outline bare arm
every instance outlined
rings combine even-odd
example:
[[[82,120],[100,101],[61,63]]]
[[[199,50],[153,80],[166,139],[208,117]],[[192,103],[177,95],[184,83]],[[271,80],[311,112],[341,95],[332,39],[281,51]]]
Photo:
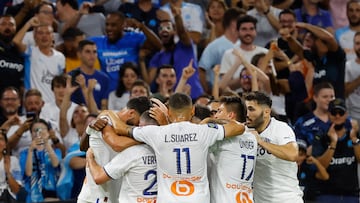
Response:
[[[185,45],[190,46],[192,37],[194,37],[199,43],[201,36],[201,34],[199,38],[197,35],[196,32],[190,32],[188,33],[185,29],[181,15],[181,11],[180,8],[170,5],[171,6],[171,10],[174,17],[175,21],[176,30],[181,42]],[[195,40],[194,42],[196,43]]]
[[[216,65],[213,69],[214,73],[214,80],[212,90],[212,95],[216,101],[217,100],[219,99],[219,79],[220,69],[220,65]]]
[[[327,171],[326,170],[326,169],[315,157],[311,156],[309,157],[308,157],[306,161],[312,163],[316,165],[318,171],[315,174],[315,178],[319,179],[320,180],[327,180],[329,179],[329,175]]]
[[[138,142],[131,138],[123,136],[119,136],[111,126],[106,126],[103,130],[103,138],[106,143],[109,144],[112,149],[117,152],[120,152],[130,147],[141,143],[139,142]],[[121,134],[119,135],[123,135],[125,134]]]
[[[195,73],[195,69],[194,69],[192,64],[193,62],[193,60],[191,59],[188,65],[189,66],[184,67],[182,71],[182,74],[177,86],[176,87],[175,92],[183,92],[185,86],[189,78]]]
[[[325,42],[325,45],[328,47],[329,51],[335,51],[338,49],[338,45],[335,38],[332,33],[323,28],[306,23],[303,23],[299,22],[295,24],[297,25],[296,26],[300,28],[303,28],[311,32],[316,36]]]
[[[28,150],[27,158],[26,160],[25,171],[25,175],[29,177],[32,175],[33,167],[33,153],[34,145],[36,144],[35,141],[36,140],[33,140]]]
[[[18,143],[20,140],[24,132],[25,132],[29,129],[32,122],[32,119],[28,119],[22,124],[20,126],[13,134],[9,137],[7,145],[11,149],[15,148]]]
[[[296,143],[295,142],[291,142],[284,145],[278,145],[263,141],[260,137],[260,136],[257,135],[258,144],[265,149],[278,158],[285,160],[295,162],[298,155],[298,148]]]
[[[11,160],[9,155],[6,155],[2,158],[4,158],[4,168],[7,181],[9,187],[12,192],[16,194],[17,193],[18,193],[21,187],[17,181],[16,181],[11,172],[10,165],[11,167]]]
[[[82,157],[74,157],[70,160],[69,165],[71,168],[76,170],[77,169],[81,169],[85,168],[86,164],[86,159]]]
[[[336,124],[332,124],[328,132],[328,136],[330,137],[330,142],[329,146],[326,150],[321,156],[317,157],[316,157],[322,165],[326,168],[329,166],[335,152],[336,147],[338,138],[338,136],[334,128],[334,125]]]
[[[234,57],[236,58],[235,62],[232,66],[230,70],[225,73],[222,77],[219,84],[220,89],[223,90],[227,87],[229,86],[233,86],[230,84],[234,83],[232,81],[236,79],[232,79],[233,76],[239,67],[242,63],[241,62],[238,58],[239,57]],[[235,83],[239,84],[238,82]]]
[[[96,184],[102,184],[110,180],[110,178],[106,173],[102,167],[98,164],[96,163],[94,155],[91,148],[88,149],[86,156],[86,160],[91,174]]]
[[[356,88],[360,86],[360,77],[357,77],[356,79],[350,82],[346,82],[345,85],[345,97],[348,97]]]
[[[26,46],[22,41],[26,33],[31,27],[35,27],[40,25],[40,23],[37,17],[33,17],[17,32],[12,41],[16,46],[19,52],[23,53],[25,52],[27,47]]]

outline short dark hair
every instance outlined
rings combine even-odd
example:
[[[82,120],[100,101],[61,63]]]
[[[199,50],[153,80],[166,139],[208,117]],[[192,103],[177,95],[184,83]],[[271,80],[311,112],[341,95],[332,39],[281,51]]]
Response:
[[[243,100],[240,96],[222,96],[220,99],[220,101],[225,107],[228,112],[232,112],[236,113],[236,120],[240,122],[245,122],[246,120],[246,115],[247,113],[245,104]]]
[[[240,26],[244,23],[253,23],[253,24],[256,29],[257,19],[255,17],[248,15],[241,15],[243,16],[239,16],[237,20],[237,30],[239,30]]]
[[[52,92],[54,90],[54,86],[57,85],[61,85],[62,87],[66,87],[67,77],[67,75],[65,74],[59,74],[61,75],[56,75],[52,80],[51,84],[51,88]]]
[[[67,29],[66,29],[62,35],[63,40],[65,41],[69,40],[73,40],[78,36],[86,35],[84,33],[84,32],[79,29],[75,27],[71,27]]]
[[[57,2],[59,2],[64,6],[66,5],[64,4],[69,4],[70,7],[76,10],[80,9],[79,8],[78,1],[76,0],[57,0]]]
[[[89,40],[84,40],[80,41],[78,45],[78,49],[77,49],[80,53],[82,51],[85,46],[90,45],[96,45],[93,41]]]
[[[246,14],[245,10],[239,8],[233,7],[235,8],[229,8],[229,9],[225,11],[222,23],[224,29],[228,28],[231,24],[232,21],[237,20],[240,15],[242,15]]]
[[[265,105],[269,107],[270,109],[272,106],[272,101],[270,97],[264,93],[257,91],[253,91],[255,92],[250,92],[245,95],[245,100],[248,101],[255,101],[260,105]]]
[[[150,116],[150,112],[151,111],[147,110],[141,114],[140,119],[140,120],[144,120],[145,121],[147,125],[159,125],[158,121],[152,117]]]
[[[352,0],[348,1],[346,5],[346,9],[348,10],[350,6],[350,4],[355,3],[360,3],[360,0]]]
[[[113,11],[115,12],[109,12],[107,15],[107,16],[112,15],[116,16],[121,20],[119,21],[124,21],[126,18],[124,14],[122,12],[118,11]]]
[[[199,104],[195,104],[195,112],[194,116],[200,119],[201,120],[205,119],[206,118],[211,116],[211,112],[209,108],[210,107],[208,107],[204,105]]]
[[[49,122],[46,121],[46,120],[38,118],[35,118],[32,122],[30,126],[30,132],[32,132],[32,128],[35,123],[41,123],[45,125],[48,131],[49,129],[50,131],[50,127]]]
[[[291,9],[285,9],[280,12],[278,17],[279,17],[280,20],[281,15],[285,14],[289,14],[292,15],[296,20],[296,15],[294,11]]]
[[[140,115],[147,110],[149,110],[152,105],[152,104],[149,98],[148,97],[140,96],[142,97],[133,98],[128,101],[126,107],[129,109],[133,109]]]
[[[321,90],[324,89],[333,89],[334,91],[334,88],[332,84],[327,82],[323,82],[319,83],[315,85],[314,84],[313,91],[314,95],[318,95]]]
[[[189,95],[182,93],[175,93],[171,95],[169,99],[169,108],[171,108],[175,110],[180,110],[187,107],[192,107],[192,100]]]

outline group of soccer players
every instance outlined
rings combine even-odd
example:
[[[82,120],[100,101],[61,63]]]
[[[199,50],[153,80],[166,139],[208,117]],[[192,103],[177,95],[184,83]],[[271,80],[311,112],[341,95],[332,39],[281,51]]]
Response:
[[[245,102],[242,98],[235,96],[227,96],[221,98],[218,110],[214,117],[205,119],[198,124],[191,122],[194,112],[194,108],[190,96],[177,92],[170,97],[167,106],[156,100],[151,101],[144,97],[134,98],[129,101],[126,108],[118,112],[108,111],[103,111],[93,123],[89,125],[86,131],[89,136],[89,144],[90,148],[87,153],[86,179],[78,199],[79,203],[92,202],[119,202],[123,203],[138,202],[180,203],[191,202],[205,203],[210,201],[215,203],[234,202],[262,202],[302,202],[302,193],[299,189],[296,174],[297,168],[293,158],[297,156],[297,148],[294,134],[289,126],[285,123],[278,121],[270,116],[271,108],[271,101],[269,97],[259,92],[253,92],[245,97]],[[158,114],[160,109],[162,115]]]

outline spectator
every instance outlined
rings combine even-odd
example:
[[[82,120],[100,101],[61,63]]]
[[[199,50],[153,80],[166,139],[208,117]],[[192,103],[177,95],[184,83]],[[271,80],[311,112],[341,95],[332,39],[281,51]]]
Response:
[[[323,180],[325,181],[329,179],[329,175],[324,166],[314,157],[310,155],[307,155],[307,145],[305,141],[303,140],[299,140],[298,138],[297,142],[299,149],[299,155],[297,161],[296,161],[298,165],[298,174],[299,184],[304,193],[304,200],[309,203],[312,201],[308,201],[306,197],[307,197],[309,192],[308,185],[313,181],[316,179]]]
[[[196,71],[193,76],[188,79],[188,83],[191,87],[191,97],[194,99],[203,94],[203,90],[200,83],[198,70],[197,66],[197,62],[192,45],[191,39],[185,29],[182,18],[180,15],[180,9],[173,6],[171,6],[172,11],[175,18],[175,28],[171,21],[162,21],[159,26],[159,35],[163,45],[164,49],[153,56],[149,64],[149,79],[147,82],[151,83],[152,82],[159,67],[166,64],[173,66],[175,70],[176,75],[176,79],[180,79],[182,73],[182,69],[188,65],[189,61],[193,60],[193,66]],[[175,37],[176,33],[179,37],[179,41],[175,43]]]
[[[34,9],[35,15],[33,16],[37,17],[41,24],[45,25],[49,25],[53,26],[53,31],[54,29],[53,37],[53,41],[55,45],[57,45],[62,42],[61,36],[56,32],[56,28],[58,27],[53,24],[58,25],[55,23],[57,23],[55,19],[55,8],[52,3],[44,1],[37,5]],[[34,37],[34,33],[32,30],[27,32],[26,33],[22,41],[22,43],[26,45],[27,46],[34,46],[36,45]]]
[[[236,23],[238,16],[245,13],[245,11],[235,8],[229,8],[225,13],[222,21],[222,25],[224,30],[224,34],[207,45],[204,50],[201,56],[199,63],[199,75],[201,84],[203,88],[206,93],[211,93],[212,88],[214,79],[214,75],[212,70],[216,65],[221,63],[222,57],[225,51],[232,48],[239,43],[238,35],[238,31],[236,27]]]
[[[20,190],[22,186],[22,182],[21,171],[18,158],[10,155],[10,152],[8,152],[7,145],[7,138],[6,133],[0,133],[0,169],[1,173],[0,178],[0,186],[2,189],[0,195],[0,203],[15,203],[17,198],[16,197],[17,194]]]
[[[360,31],[360,2],[357,0],[351,0],[347,2],[346,6],[346,10],[347,18],[349,22],[349,25],[338,29],[336,30],[335,35],[336,39],[338,43],[344,50],[345,51],[347,60],[355,59],[356,58],[356,54],[354,48],[354,44],[353,40],[352,40],[356,32]]]
[[[132,2],[126,2],[121,4],[118,10],[124,14],[125,16],[129,18],[133,18],[142,23],[146,25],[149,29],[153,31],[153,33],[157,33],[157,29],[159,24],[159,21],[156,14],[158,9],[159,9],[157,5],[156,5],[150,0],[138,0],[140,1]]]
[[[328,83],[321,83],[314,86],[314,91],[313,100],[315,104],[314,110],[310,109],[310,112],[306,113],[302,116],[298,118],[294,125],[294,129],[297,139],[305,140],[308,147],[312,145],[316,136],[318,135],[325,134],[330,126],[328,112],[328,106],[330,102],[335,98],[335,94],[334,89],[332,85]],[[310,155],[312,153],[309,151]]]
[[[314,58],[310,61],[314,67],[314,76],[313,85],[317,84],[321,82],[330,82],[335,89],[335,93],[337,97],[344,98],[344,88],[345,62],[346,58],[345,53],[341,47],[337,43],[333,35],[326,30],[321,28],[320,27],[305,23],[298,23],[295,25],[299,28],[306,29],[314,35],[314,43],[311,49]]]
[[[360,62],[360,32],[357,32],[354,37],[354,49],[356,54],[356,58],[351,60],[348,60],[346,64],[345,71],[345,95],[347,104],[348,112],[351,118],[357,120],[359,124],[360,122],[360,106],[358,102],[360,97],[360,88],[359,90],[360,82],[360,74],[359,70]]]
[[[6,121],[18,116],[18,112],[21,105],[21,97],[20,95],[19,90],[14,87],[9,86],[9,87],[4,88],[1,92],[0,103],[1,110],[0,119],[0,124],[3,125]]]
[[[36,17],[32,17],[25,25],[15,36],[13,40],[17,47],[20,52],[25,54],[26,60],[28,65],[25,68],[25,89],[36,88],[42,93],[44,102],[50,102],[54,100],[51,93],[51,81],[55,75],[57,75],[63,72],[65,68],[65,58],[63,54],[57,51],[53,47],[53,30],[51,26],[47,25],[40,25],[39,19]],[[21,42],[26,31],[32,27],[34,28],[34,35],[36,46],[27,46]]]
[[[133,84],[130,91],[130,99],[143,96],[146,97],[150,97],[151,95],[150,88],[148,84],[144,81],[140,79],[137,79]]]
[[[42,109],[40,114],[40,118],[43,118],[51,123],[52,128],[56,133],[60,137],[61,137],[60,132],[59,120],[60,108],[65,96],[66,86],[66,82],[68,77],[66,74],[63,74],[55,76],[51,83],[51,87],[55,101],[50,103],[45,103],[44,107]],[[77,105],[75,103],[71,102],[69,109],[67,113],[67,117],[68,125],[70,125],[72,118],[73,113]],[[59,140],[62,142],[62,139]]]
[[[115,90],[118,83],[119,77],[118,71],[121,69],[121,65],[127,62],[137,62],[140,48],[152,51],[158,50],[162,47],[160,41],[155,34],[150,31],[145,25],[133,19],[126,19],[126,25],[134,28],[138,28],[143,32],[138,32],[132,31],[128,32],[124,32],[123,28],[125,24],[125,16],[119,12],[108,14],[106,18],[106,36],[93,37],[89,39],[96,43],[98,51],[98,56],[101,66],[101,70],[109,76],[111,83],[110,81],[109,91]]]
[[[56,198],[56,184],[60,170],[59,164],[61,160],[61,151],[57,149],[54,150],[49,143],[49,129],[48,124],[45,120],[39,119],[41,120],[36,119],[31,123],[30,129],[32,140],[30,145],[25,149],[20,152],[20,164],[24,180],[25,187],[28,193],[27,200],[26,202],[41,202],[45,201],[49,198],[50,199]]]
[[[152,94],[152,97],[156,98],[165,103],[172,94],[173,94],[177,79],[176,78],[176,73],[174,67],[170,65],[162,65],[164,66],[160,66],[157,70],[157,75],[155,80],[158,87],[157,91]]]
[[[257,0],[256,2],[255,0],[254,8],[248,11],[247,14],[252,16],[257,19],[257,36],[255,39],[254,44],[258,46],[264,47],[268,41],[278,38],[278,31],[280,28],[278,17],[281,11],[280,9],[276,8],[271,5],[271,0]]]
[[[190,38],[195,45],[199,44],[203,32],[203,28],[205,23],[204,15],[203,11],[200,6],[192,3],[186,2],[182,0],[177,0],[179,1],[170,1],[161,7],[159,8],[162,10],[166,12],[170,17],[170,19],[168,18],[160,18],[160,21],[167,20],[171,20],[173,24],[177,25],[177,21],[176,16],[178,15],[182,19],[184,30],[184,32],[188,33]],[[179,10],[176,12],[178,13],[173,13],[173,9]],[[178,33],[181,41],[181,37],[182,33]]]
[[[81,62],[77,54],[78,46],[79,42],[83,40],[85,40],[85,35],[82,31],[77,28],[68,28],[62,35],[64,42],[56,47],[56,49],[64,54],[65,58],[65,72],[67,73],[77,68],[81,65]],[[94,66],[98,70],[100,70],[100,65],[98,59],[97,59]]]
[[[97,47],[95,43],[88,40],[84,40],[79,42],[77,53],[81,63],[80,67],[74,70],[69,73],[73,78],[77,84],[71,84],[74,85],[79,85],[79,88],[72,93],[71,98],[72,101],[78,104],[89,104],[89,99],[87,93],[87,87],[89,79],[96,79],[97,83],[93,91],[93,95],[98,109],[103,109],[101,110],[107,109],[108,105],[109,88],[110,80],[106,74],[95,69],[95,64],[97,57]]]
[[[346,12],[347,8],[347,3],[351,0],[344,0],[346,1],[340,0],[330,0],[328,1],[329,5],[329,11],[332,17],[333,23],[333,28],[336,30],[342,27],[349,25],[349,23]],[[327,1],[322,1],[325,2]]]
[[[321,28],[325,29],[332,34],[334,33],[333,24],[331,16],[329,12],[329,11],[319,8],[318,1],[308,0],[302,0],[302,7],[294,10],[296,14],[297,23],[298,22],[308,23],[315,26],[319,26]]]
[[[79,9],[79,6],[77,0],[56,0],[56,5],[57,15],[60,21],[62,22],[61,27],[61,34],[63,34],[68,28],[72,27],[76,27],[83,31],[87,37],[96,36],[100,36],[105,34],[105,18],[103,14],[98,12],[90,13],[90,9],[93,5],[88,2],[84,2]]]
[[[19,90],[23,89],[24,69],[24,61],[20,52],[16,48],[12,42],[13,38],[16,33],[16,26],[15,21],[13,17],[9,15],[5,15],[0,17],[0,75],[0,91],[4,90],[5,87],[13,86]]]
[[[269,51],[262,47],[254,45],[254,41],[257,35],[256,30],[256,25],[257,21],[254,17],[247,15],[238,18],[237,23],[237,29],[239,33],[239,38],[241,42],[240,46],[233,48],[238,50],[246,61],[251,61],[252,57],[256,54],[261,53],[266,53]],[[220,76],[222,76],[232,68],[235,63],[236,58],[233,54],[233,49],[228,49],[224,54],[221,61]],[[233,75],[227,84],[232,90],[236,90],[240,88],[239,77],[240,77],[240,73],[244,66],[240,66]]]
[[[224,15],[227,9],[228,9],[227,6],[223,0],[213,0],[209,1],[205,15],[206,21],[206,26],[208,30],[209,28],[207,35],[208,35],[205,39],[205,41],[203,45],[205,47],[211,42],[224,34],[224,27],[223,25]]]
[[[120,110],[125,107],[130,98],[130,90],[135,81],[139,78],[139,72],[136,64],[132,62],[127,62],[123,64],[122,65],[119,72],[119,78],[116,90],[110,92],[108,100],[108,109],[111,110]]]
[[[327,170],[330,178],[326,181],[317,181],[313,188],[309,188],[316,196],[316,201],[321,203],[325,202],[334,203],[342,202],[350,203],[359,201],[359,188],[357,168],[358,164],[360,161],[360,140],[357,138],[359,129],[357,121],[351,120],[348,116],[347,110],[343,99],[337,98],[329,103],[329,107],[328,110],[330,126],[326,132],[315,137],[313,145],[312,155],[318,159]]]

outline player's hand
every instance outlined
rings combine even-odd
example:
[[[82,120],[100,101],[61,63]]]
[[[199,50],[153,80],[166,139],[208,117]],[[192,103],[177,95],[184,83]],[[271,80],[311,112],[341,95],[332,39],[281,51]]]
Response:
[[[106,119],[98,118],[96,119],[89,124],[89,127],[97,131],[102,131],[103,127],[104,129],[108,123],[108,121]]]

